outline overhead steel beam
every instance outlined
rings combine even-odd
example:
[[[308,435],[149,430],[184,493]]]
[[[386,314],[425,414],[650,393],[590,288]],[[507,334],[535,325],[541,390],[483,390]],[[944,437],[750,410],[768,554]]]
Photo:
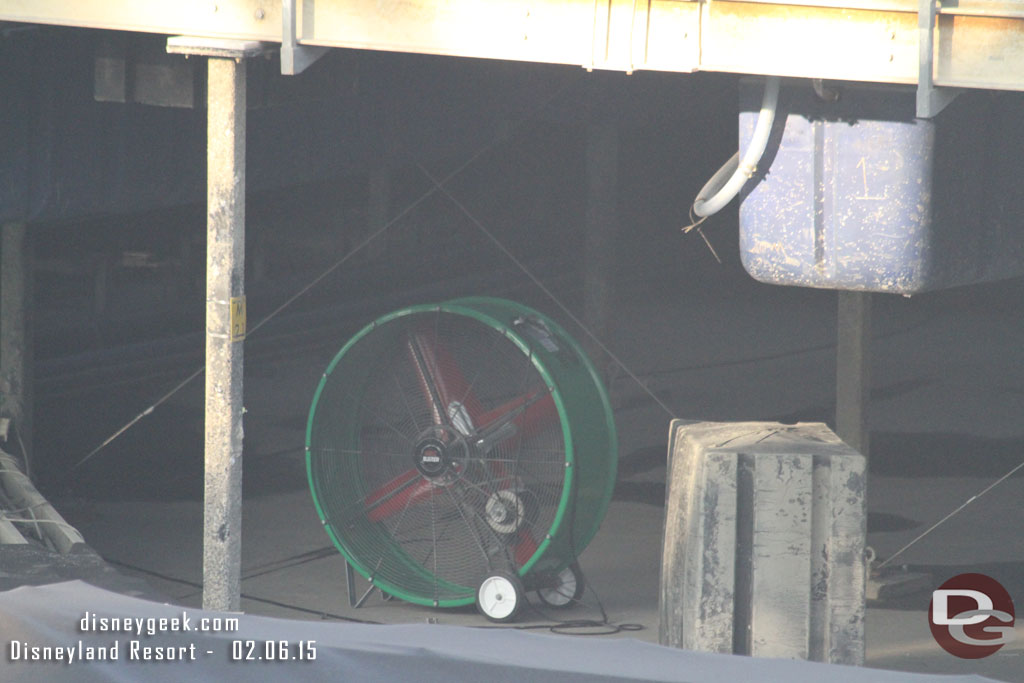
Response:
[[[405,2],[358,0],[182,0],[172,3],[155,0],[0,0],[0,20],[281,43],[287,68],[296,73],[316,54],[316,47],[340,47],[580,65],[589,68],[631,71],[640,69],[685,72],[700,70],[907,84],[917,83],[920,75],[919,0],[795,0],[777,1],[605,0],[541,0],[533,3],[522,0],[412,0]],[[1024,90],[1024,1],[946,0],[935,8],[933,86]]]
[[[275,0],[178,0],[171,2],[160,0],[0,0],[0,20],[18,22],[173,35],[177,34],[250,40],[280,40],[280,4]]]

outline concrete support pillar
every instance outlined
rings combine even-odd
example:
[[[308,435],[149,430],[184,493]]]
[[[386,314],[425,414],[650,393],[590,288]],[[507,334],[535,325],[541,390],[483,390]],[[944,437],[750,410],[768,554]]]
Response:
[[[240,588],[243,409],[243,343],[245,332],[244,263],[246,97],[245,61],[227,58],[209,58],[208,63],[208,177],[206,336],[205,471],[203,585],[203,608],[213,610],[238,611],[240,607]]]
[[[615,260],[615,242],[618,229],[617,206],[618,129],[614,122],[592,123],[588,129],[586,158],[587,202],[584,244],[584,319],[598,338],[604,338],[608,332],[609,314],[611,307],[613,269]],[[588,345],[591,356],[598,360],[593,351]]]
[[[9,417],[15,428],[8,433],[12,443],[8,445],[8,450],[24,455],[27,473],[31,471],[33,407],[32,309],[33,261],[29,238],[24,223],[7,223],[0,226],[0,417]]]
[[[867,457],[869,453],[868,403],[870,398],[871,334],[871,294],[866,292],[838,291],[837,337],[836,433],[850,446]]]

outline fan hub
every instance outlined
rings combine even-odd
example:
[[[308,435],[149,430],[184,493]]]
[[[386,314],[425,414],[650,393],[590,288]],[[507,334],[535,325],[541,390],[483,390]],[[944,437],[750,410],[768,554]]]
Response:
[[[413,461],[416,468],[423,476],[433,479],[444,475],[453,463],[448,454],[448,447],[441,439],[434,437],[426,437],[419,441],[415,447],[413,457]]]

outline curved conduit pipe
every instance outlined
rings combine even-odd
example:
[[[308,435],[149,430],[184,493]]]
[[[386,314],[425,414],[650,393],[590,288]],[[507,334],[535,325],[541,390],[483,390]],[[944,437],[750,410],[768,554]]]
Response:
[[[742,161],[738,151],[711,177],[698,194],[693,204],[693,213],[702,218],[716,214],[737,195],[744,184],[754,173],[765,150],[774,121],[778,99],[780,78],[776,76],[769,76],[766,81],[762,103],[753,134]]]

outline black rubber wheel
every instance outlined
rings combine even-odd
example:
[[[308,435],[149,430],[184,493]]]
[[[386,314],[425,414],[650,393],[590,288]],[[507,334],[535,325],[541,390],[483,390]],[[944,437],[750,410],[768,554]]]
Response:
[[[537,594],[541,602],[550,607],[564,607],[580,600],[584,594],[585,586],[583,575],[577,564],[573,563],[561,571],[556,578],[556,585],[538,589]]]

